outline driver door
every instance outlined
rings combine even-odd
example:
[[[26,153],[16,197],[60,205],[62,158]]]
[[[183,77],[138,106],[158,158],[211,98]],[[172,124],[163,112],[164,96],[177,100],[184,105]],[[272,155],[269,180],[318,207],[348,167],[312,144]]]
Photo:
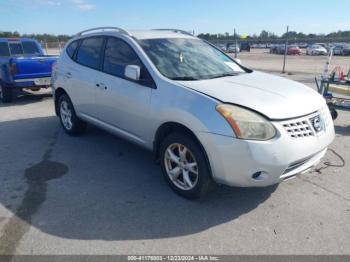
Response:
[[[102,68],[99,79],[96,83],[96,108],[99,119],[119,133],[143,144],[148,134],[145,134],[144,128],[149,122],[149,115],[153,81],[147,70],[132,47],[123,40],[115,37],[108,37],[106,44]],[[127,65],[138,65],[141,69],[141,78],[138,82],[125,78],[125,69]]]

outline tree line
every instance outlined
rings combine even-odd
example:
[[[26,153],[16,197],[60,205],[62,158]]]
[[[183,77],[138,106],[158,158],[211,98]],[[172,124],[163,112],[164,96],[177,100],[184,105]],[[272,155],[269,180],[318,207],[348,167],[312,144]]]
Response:
[[[19,37],[33,38],[41,42],[65,42],[69,40],[69,39],[73,37],[69,35],[64,35],[42,34],[21,34],[15,31],[16,32],[4,31],[0,31],[0,37],[4,37],[9,38],[14,37],[18,38]]]
[[[200,34],[197,36],[208,41],[227,40],[232,40],[236,38],[239,39],[245,39],[253,41],[272,41],[286,39],[286,38],[298,40],[325,39],[333,39],[350,38],[350,31],[340,31],[334,32],[327,34],[306,34],[302,32],[291,31],[287,33],[282,34],[280,36],[272,32],[266,30],[262,30],[261,34],[246,35],[242,35],[236,34],[237,35],[227,33],[223,34],[210,34],[208,33],[204,34]]]
[[[227,33],[221,34],[212,34],[208,33],[204,34],[199,34],[198,37],[210,41],[215,41],[232,40],[236,38],[240,39],[244,39],[252,41],[272,41],[285,39],[287,37],[290,39],[300,40],[309,39],[307,40],[316,39],[339,39],[346,38],[350,39],[350,31],[340,31],[334,32],[327,34],[305,34],[301,32],[291,31],[288,34],[286,33],[279,36],[272,32],[266,30],[262,30],[261,34],[245,35],[236,35]],[[0,37],[23,37],[34,38],[42,42],[65,42],[69,40],[72,36],[68,35],[38,34],[21,34],[17,32],[4,31],[0,31]]]

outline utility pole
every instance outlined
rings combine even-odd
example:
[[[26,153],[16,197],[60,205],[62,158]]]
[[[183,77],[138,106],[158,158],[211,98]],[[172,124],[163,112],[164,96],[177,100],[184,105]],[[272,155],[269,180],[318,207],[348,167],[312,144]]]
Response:
[[[288,40],[289,26],[287,26],[286,38],[285,47],[284,60],[283,64],[283,68],[282,73],[285,73],[286,59],[286,58],[288,51]]]
[[[237,52],[238,54],[237,50],[238,44],[237,39],[236,30],[234,27],[234,32],[235,46],[235,57],[236,59],[238,55]]]

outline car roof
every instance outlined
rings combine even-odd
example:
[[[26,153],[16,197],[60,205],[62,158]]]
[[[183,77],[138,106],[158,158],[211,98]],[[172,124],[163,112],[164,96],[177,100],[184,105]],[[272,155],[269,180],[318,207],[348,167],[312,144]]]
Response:
[[[113,35],[117,36],[124,35],[135,38],[139,40],[147,39],[151,39],[174,38],[186,38],[193,39],[197,38],[188,32],[182,30],[172,29],[166,29],[144,30],[133,30],[127,31],[122,29],[114,28],[107,28],[105,29],[101,28],[97,28],[97,30],[103,30],[98,32],[94,32],[94,29],[87,30],[77,34],[77,37],[82,38],[92,36],[101,36],[106,35],[113,36]]]
[[[168,30],[170,31],[162,30],[132,30],[134,31],[129,31],[132,36],[136,38],[141,40],[144,39],[151,39],[170,38],[196,38],[188,33],[187,33],[180,31],[174,31]]]
[[[0,42],[4,42],[15,41],[34,41],[32,42],[36,41],[36,40],[29,38],[23,38],[13,37],[10,37],[6,38],[0,38]]]

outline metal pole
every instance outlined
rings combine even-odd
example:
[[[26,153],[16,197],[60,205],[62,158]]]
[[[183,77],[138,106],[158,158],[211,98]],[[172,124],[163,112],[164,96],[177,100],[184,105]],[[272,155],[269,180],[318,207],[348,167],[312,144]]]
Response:
[[[238,55],[237,52],[238,54],[237,50],[238,44],[237,42],[236,29],[234,29],[234,33],[235,45],[235,57],[236,59]]]
[[[45,39],[45,47],[46,55],[48,55],[48,45],[46,37]]]
[[[59,37],[57,37],[58,41],[59,54],[60,52],[61,54],[61,43]]]
[[[284,57],[283,68],[282,73],[285,73],[286,59],[287,54],[288,50],[288,40],[289,26],[287,26],[286,40],[285,45],[285,50]]]

